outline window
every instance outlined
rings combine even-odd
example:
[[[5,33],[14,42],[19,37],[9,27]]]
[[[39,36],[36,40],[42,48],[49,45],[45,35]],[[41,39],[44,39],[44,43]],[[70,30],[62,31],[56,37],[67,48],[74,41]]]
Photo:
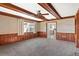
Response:
[[[24,33],[27,32],[35,32],[35,23],[30,23],[24,22]]]

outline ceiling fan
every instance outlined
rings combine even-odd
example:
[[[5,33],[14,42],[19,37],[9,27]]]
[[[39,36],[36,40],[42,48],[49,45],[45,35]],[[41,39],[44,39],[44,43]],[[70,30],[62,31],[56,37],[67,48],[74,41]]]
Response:
[[[44,15],[49,15],[49,13],[42,14],[40,9],[39,11],[38,9],[37,14],[38,15],[36,16],[41,17]]]

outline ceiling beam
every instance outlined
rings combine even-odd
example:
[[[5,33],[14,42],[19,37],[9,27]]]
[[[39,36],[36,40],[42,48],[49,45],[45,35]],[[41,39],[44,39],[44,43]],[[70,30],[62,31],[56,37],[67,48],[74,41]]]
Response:
[[[38,3],[38,4],[50,13],[58,19],[61,19],[61,17],[55,9],[50,3]]]
[[[70,16],[62,17],[62,19],[73,18],[76,16],[74,15]],[[62,20],[60,19],[51,19],[48,21],[57,20]]]
[[[62,19],[72,18],[76,16],[74,15],[70,16],[62,17]]]
[[[16,18],[24,19],[28,21],[41,22],[39,21],[38,21],[27,18],[15,15],[8,13],[0,11],[0,15],[3,15]]]
[[[29,15],[33,17],[38,18],[44,20],[48,20],[46,18],[42,16],[40,17],[39,17],[35,14],[31,12],[20,7],[14,5],[10,3],[0,3],[0,7],[1,6],[8,9],[13,10],[17,12],[18,12]]]
[[[46,3],[51,7],[52,11],[53,9],[55,13],[61,18],[62,18],[60,15],[51,3]]]

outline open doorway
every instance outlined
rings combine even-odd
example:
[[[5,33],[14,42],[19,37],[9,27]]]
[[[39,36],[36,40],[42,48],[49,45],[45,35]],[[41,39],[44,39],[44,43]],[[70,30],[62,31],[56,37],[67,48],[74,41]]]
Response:
[[[56,22],[48,22],[47,25],[47,38],[50,39],[56,39],[56,37],[57,27]]]

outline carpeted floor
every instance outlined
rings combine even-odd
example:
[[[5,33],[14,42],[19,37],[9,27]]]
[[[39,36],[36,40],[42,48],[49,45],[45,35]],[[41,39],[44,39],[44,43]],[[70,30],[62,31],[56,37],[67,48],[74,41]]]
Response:
[[[20,42],[15,43],[2,46],[0,46],[0,56],[71,56],[75,55],[75,44],[72,42],[63,41],[59,40],[50,39],[40,38],[34,38],[36,39],[27,40]]]

